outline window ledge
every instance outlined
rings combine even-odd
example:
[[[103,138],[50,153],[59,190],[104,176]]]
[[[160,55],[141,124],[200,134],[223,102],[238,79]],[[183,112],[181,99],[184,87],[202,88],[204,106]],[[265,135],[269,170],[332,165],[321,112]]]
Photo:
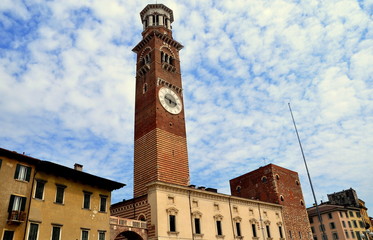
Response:
[[[216,235],[216,238],[219,239],[224,239],[225,237],[225,235]]]
[[[193,236],[197,239],[202,239],[204,235],[205,234],[200,234],[194,233]]]
[[[54,202],[54,204],[59,205],[65,206],[64,205],[66,204],[62,203]]]
[[[180,232],[174,231],[168,231],[168,235],[170,235],[177,236],[179,233]]]
[[[30,182],[25,180],[19,179],[13,179],[19,182],[28,183]]]

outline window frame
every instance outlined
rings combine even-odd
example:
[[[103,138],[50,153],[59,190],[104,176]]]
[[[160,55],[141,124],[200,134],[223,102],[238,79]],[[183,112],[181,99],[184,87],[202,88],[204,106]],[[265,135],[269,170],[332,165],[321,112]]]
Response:
[[[40,224],[35,222],[30,222],[28,228],[27,240],[38,240],[39,234],[39,229],[40,225],[39,227]],[[30,235],[32,230],[35,230],[31,228],[33,227],[31,226],[36,226],[36,236]]]
[[[14,179],[20,181],[29,182],[30,180],[32,168],[28,166],[21,164],[17,164],[14,176]]]
[[[83,204],[82,209],[90,210],[91,208],[91,202],[92,192],[84,191],[83,192]]]
[[[57,240],[61,240],[62,230],[62,225],[52,225],[51,240]],[[58,238],[56,239],[54,237],[54,230],[57,229],[58,229],[59,233],[58,231]]]
[[[90,230],[88,229],[81,229],[81,240],[89,240],[89,234]],[[86,232],[87,234],[87,238],[84,238],[83,234]]]
[[[106,195],[101,195],[100,193],[100,199],[99,212],[106,213],[107,211],[107,204],[108,196]],[[104,204],[103,202],[104,199]]]
[[[106,240],[106,231],[103,230],[99,230],[98,233],[98,240]],[[103,238],[101,238],[101,237],[103,233]]]
[[[14,235],[15,231],[11,230],[4,229],[3,233],[2,240],[12,240],[14,239]],[[7,233],[11,233],[11,236],[7,236],[5,234]],[[10,237],[12,238],[9,239],[9,237]],[[8,237],[6,238],[4,237]]]
[[[33,196],[34,199],[44,200],[45,185],[47,181],[39,179],[36,179],[35,184],[35,188]]]
[[[67,186],[65,185],[60,184],[56,184],[56,189],[55,202],[53,203],[60,204],[64,204],[65,196],[65,190]],[[62,193],[60,191],[60,193],[63,196],[59,196],[59,189],[61,191],[62,189]],[[59,197],[62,197],[61,202],[59,201]]]

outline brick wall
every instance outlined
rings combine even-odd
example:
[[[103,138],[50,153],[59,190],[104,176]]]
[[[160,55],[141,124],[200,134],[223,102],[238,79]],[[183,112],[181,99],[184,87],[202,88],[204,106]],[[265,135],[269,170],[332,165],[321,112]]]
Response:
[[[262,201],[281,204],[283,207],[283,211],[284,223],[286,231],[286,235],[288,239],[309,239],[311,232],[300,183],[298,175],[296,172],[271,164],[268,165],[231,180],[230,181],[231,193],[232,195],[246,198],[255,199]]]

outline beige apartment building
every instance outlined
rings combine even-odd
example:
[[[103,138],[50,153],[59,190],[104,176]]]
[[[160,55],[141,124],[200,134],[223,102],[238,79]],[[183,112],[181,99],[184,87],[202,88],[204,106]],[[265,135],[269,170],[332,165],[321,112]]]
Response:
[[[336,240],[340,239],[359,240],[367,240],[369,236],[366,231],[364,222],[359,208],[355,207],[347,207],[325,203],[318,206],[322,220],[322,225],[321,225],[316,211],[316,207],[312,207],[307,209],[308,213],[314,240],[323,240],[322,233],[322,227],[327,237],[325,240]]]
[[[50,162],[37,159],[21,154],[0,148],[0,185],[2,192],[0,199],[0,235],[2,240],[45,240],[75,239],[84,240],[92,239],[109,240],[110,227],[109,222],[110,214],[111,190],[122,188],[124,184],[116,182],[83,172],[81,165],[76,164],[74,169]]]

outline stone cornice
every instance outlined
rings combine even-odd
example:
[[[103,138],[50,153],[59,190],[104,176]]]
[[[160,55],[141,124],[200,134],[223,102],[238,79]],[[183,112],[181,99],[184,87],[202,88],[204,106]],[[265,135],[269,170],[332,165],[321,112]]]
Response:
[[[178,51],[182,49],[184,47],[180,43],[171,38],[170,36],[166,34],[162,34],[162,33],[156,30],[154,30],[144,37],[132,50],[133,52],[137,53],[145,46],[150,42],[150,40],[156,37],[160,39],[167,44],[176,48]]]
[[[149,193],[157,190],[171,192],[186,195],[190,194],[191,197],[195,197],[208,199],[225,202],[229,202],[244,205],[250,206],[254,206],[259,204],[267,209],[281,209],[282,207],[281,205],[255,200],[238,197],[220,193],[211,192],[204,190],[197,189],[189,187],[172,184],[158,181],[147,184]]]

